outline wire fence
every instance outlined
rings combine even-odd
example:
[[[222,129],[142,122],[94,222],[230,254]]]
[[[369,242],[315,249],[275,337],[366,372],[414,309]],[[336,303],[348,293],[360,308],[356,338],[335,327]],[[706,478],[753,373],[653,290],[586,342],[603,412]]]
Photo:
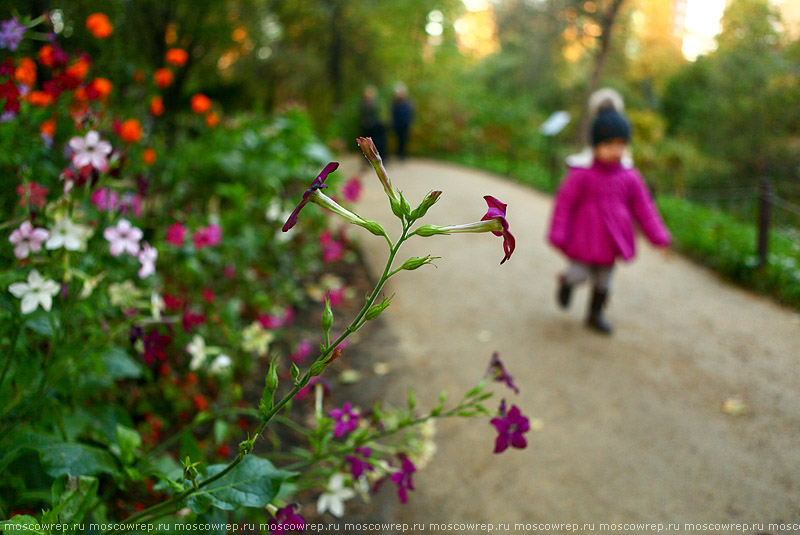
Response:
[[[782,195],[790,195],[795,191],[800,193],[800,184],[780,183],[776,185],[768,179],[764,179],[756,186],[742,186],[719,188],[690,188],[683,192],[686,198],[692,201],[722,209],[742,220],[755,222],[758,236],[757,253],[760,264],[765,264],[768,258],[770,233],[774,232],[786,237],[800,250],[800,205],[780,196],[778,192]]]

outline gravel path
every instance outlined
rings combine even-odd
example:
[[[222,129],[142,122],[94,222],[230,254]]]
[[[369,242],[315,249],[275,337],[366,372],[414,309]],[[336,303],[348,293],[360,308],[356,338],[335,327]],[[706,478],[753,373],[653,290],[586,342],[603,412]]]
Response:
[[[443,257],[434,266],[399,274],[390,281],[386,294],[398,294],[382,318],[386,330],[365,341],[375,361],[389,363],[386,397],[401,402],[409,385],[415,387],[420,407],[432,407],[442,389],[455,399],[484,375],[491,354],[497,350],[522,391],[518,396],[496,384],[491,409],[504,397],[542,427],[528,434],[529,447],[493,455],[494,431],[484,419],[440,422],[437,427],[438,451],[432,462],[415,476],[416,489],[407,505],[389,510],[389,520],[412,523],[488,523],[503,533],[502,524],[530,524],[577,523],[578,531],[612,533],[656,533],[650,529],[601,530],[600,523],[646,523],[681,524],[674,533],[758,533],[758,526],[688,528],[684,523],[756,523],[767,532],[770,523],[800,521],[800,318],[796,313],[725,283],[710,272],[678,256],[666,257],[640,240],[638,259],[618,269],[608,317],[617,331],[608,339],[583,328],[587,289],[578,290],[567,313],[558,309],[554,301],[555,278],[564,261],[544,242],[551,198],[487,173],[430,161],[413,160],[388,166],[392,181],[415,206],[431,188],[445,191],[441,199],[424,220],[428,224],[456,224],[478,220],[487,210],[482,195],[490,194],[507,203],[510,228],[518,240],[515,254],[501,267],[501,239],[485,233],[412,239],[399,259],[430,254]],[[364,191],[358,213],[385,223],[394,221],[381,187],[371,171],[363,173]],[[364,233],[361,243],[370,269],[377,275],[385,260],[386,242]],[[734,397],[742,401],[745,414],[733,415],[722,406]],[[357,170],[360,160],[347,158],[339,171],[347,177]],[[572,533],[566,526],[547,533]],[[774,529],[770,533],[799,533]]]

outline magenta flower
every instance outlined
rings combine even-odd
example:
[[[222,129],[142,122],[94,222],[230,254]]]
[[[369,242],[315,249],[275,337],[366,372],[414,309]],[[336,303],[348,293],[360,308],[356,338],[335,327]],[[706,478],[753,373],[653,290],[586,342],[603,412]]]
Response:
[[[329,415],[336,420],[334,427],[334,437],[340,437],[355,430],[358,426],[360,415],[354,411],[350,402],[349,401],[344,403],[343,407],[340,409],[334,409],[330,411]]]
[[[309,341],[305,340],[301,340],[298,345],[294,351],[290,356],[290,361],[298,365],[303,364],[308,357],[311,353],[313,349],[313,345]]]
[[[49,232],[43,228],[34,228],[30,221],[24,221],[19,228],[13,231],[9,238],[10,243],[14,245],[14,255],[21,260],[27,258],[31,252],[36,253],[41,251],[43,242],[47,240],[49,236]]]
[[[345,183],[342,189],[342,194],[344,198],[347,202],[357,202],[360,197],[361,193],[362,187],[360,180],[358,176],[354,176],[346,183]]]
[[[497,199],[488,195],[484,197],[489,208],[486,215],[481,219],[482,221],[491,220],[498,221],[503,229],[499,231],[491,231],[494,235],[503,237],[503,246],[505,254],[501,264],[509,259],[515,248],[515,240],[508,229],[508,223],[506,219],[506,211],[507,205],[501,202]]]
[[[523,435],[530,430],[528,418],[522,415],[519,409],[514,404],[507,413],[504,400],[501,404],[498,417],[492,419],[490,423],[493,425],[498,433],[495,444],[494,453],[500,453],[506,450],[510,444],[513,447],[521,449],[527,447],[527,442]]]
[[[301,516],[295,513],[296,504],[291,504],[286,507],[279,509],[276,514],[274,519],[269,522],[268,527],[271,534],[281,534],[293,531],[301,532],[305,531],[306,522]]]
[[[120,219],[116,226],[106,228],[103,235],[110,243],[110,251],[112,255],[116,257],[123,253],[134,255],[138,254],[140,250],[140,241],[143,236],[141,229],[134,227],[127,219]]]
[[[489,367],[486,375],[492,377],[497,382],[503,382],[518,395],[520,389],[514,384],[512,376],[508,374],[502,362],[499,358],[499,353],[495,351],[491,358]]]
[[[119,194],[107,187],[98,189],[91,194],[90,199],[97,209],[101,211],[112,211],[118,207],[119,203]]]
[[[506,205],[495,198],[487,195],[485,199],[489,208],[487,212],[480,221],[466,224],[447,226],[424,225],[416,229],[413,233],[425,237],[458,233],[474,233],[491,232],[496,235],[504,238],[503,246],[505,255],[500,264],[509,259],[515,248],[515,240],[508,229],[508,223],[506,219]]]
[[[184,225],[179,222],[177,222],[168,227],[166,234],[166,241],[171,244],[177,246],[182,246],[186,237],[188,231]]]
[[[415,490],[412,479],[412,475],[416,470],[415,465],[403,454],[401,469],[390,476],[391,480],[398,485],[398,496],[402,505],[408,502],[407,490]]]
[[[166,335],[161,334],[156,328],[152,328],[143,338],[144,348],[144,359],[146,364],[150,365],[156,360],[163,362],[167,360],[166,347],[172,342],[172,338]]]
[[[222,230],[220,226],[215,224],[211,224],[207,227],[203,228],[202,227],[197,230],[192,238],[196,248],[200,249],[207,247],[215,246],[221,243],[222,235]]]
[[[359,447],[354,450],[354,455],[345,455],[345,459],[350,465],[350,470],[354,480],[358,480],[365,471],[373,471],[374,467],[367,461],[371,454],[370,448],[366,447]]]
[[[303,195],[302,199],[293,211],[282,228],[282,232],[286,232],[296,225],[299,213],[302,209],[311,199],[312,194],[323,188],[327,187],[324,183],[330,173],[336,170],[339,166],[338,162],[329,162],[321,172],[314,180],[309,188]]]
[[[320,237],[320,241],[323,251],[323,261],[327,263],[341,259],[342,257],[344,247],[341,242],[332,237],[332,233],[327,229]]]

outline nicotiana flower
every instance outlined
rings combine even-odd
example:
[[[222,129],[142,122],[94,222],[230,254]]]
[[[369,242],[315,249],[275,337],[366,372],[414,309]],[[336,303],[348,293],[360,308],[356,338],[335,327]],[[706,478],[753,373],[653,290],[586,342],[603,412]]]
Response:
[[[336,420],[334,427],[334,437],[340,437],[355,430],[358,426],[359,420],[359,413],[353,410],[351,403],[349,401],[344,403],[343,407],[340,409],[334,409],[329,412],[330,416]]]
[[[488,370],[486,375],[492,377],[495,382],[502,382],[517,394],[519,393],[519,388],[514,384],[512,376],[508,374],[502,362],[499,358],[499,352],[494,352],[491,358]]]
[[[275,518],[268,523],[268,528],[273,535],[286,533],[288,531],[295,531],[300,532],[305,531],[306,522],[302,517],[295,512],[296,504],[291,504],[286,507],[279,509],[275,515]]]
[[[21,299],[21,313],[26,314],[33,312],[40,305],[44,310],[50,312],[52,305],[52,299],[61,289],[60,285],[51,279],[44,279],[40,273],[34,269],[29,274],[26,282],[19,282],[11,284],[8,289],[16,297]]]
[[[327,187],[324,182],[328,175],[338,168],[338,162],[330,162],[315,179],[308,190],[304,193],[300,203],[295,208],[283,226],[281,231],[286,232],[296,225],[298,219],[298,215],[301,210],[308,202],[312,202],[354,224],[361,226],[369,231],[374,235],[385,236],[385,231],[377,222],[363,218],[348,210],[326,195],[321,192],[321,189]]]
[[[104,238],[110,242],[110,253],[115,257],[125,253],[132,255],[137,255],[140,250],[140,241],[144,235],[140,228],[134,226],[126,219],[120,219],[115,226],[106,228],[103,234]]]
[[[190,354],[192,358],[189,365],[190,370],[196,371],[205,365],[207,357],[207,350],[205,341],[201,335],[194,335],[190,343],[186,347],[186,351]]]
[[[385,192],[391,201],[395,203],[399,201],[397,194],[394,189],[384,167],[381,157],[371,137],[358,137],[357,143],[361,149],[363,154],[372,165],[383,187]]]
[[[17,50],[19,44],[22,40],[27,27],[23,24],[20,23],[16,17],[13,17],[0,23],[0,48],[5,48],[13,52]]]
[[[153,328],[143,337],[144,351],[144,359],[146,364],[150,365],[156,360],[163,362],[167,360],[166,347],[172,342],[172,338],[170,336],[161,334],[157,328]]]
[[[155,273],[155,265],[158,255],[157,249],[144,241],[142,245],[142,250],[138,253],[137,258],[141,265],[138,274],[139,278],[142,279],[149,277]]]
[[[505,401],[503,401],[499,409],[500,415],[489,422],[493,425],[498,433],[495,444],[494,453],[500,453],[506,450],[510,444],[513,447],[521,449],[527,447],[527,442],[523,434],[529,431],[530,427],[528,418],[522,415],[519,409],[516,405],[512,405],[511,409],[506,412]]]
[[[269,348],[270,343],[274,340],[274,334],[262,326],[259,321],[255,321],[242,331],[242,348],[246,351],[254,352],[259,355],[265,355]]]
[[[34,228],[30,221],[24,221],[17,230],[12,231],[9,240],[14,246],[14,254],[19,259],[24,259],[28,257],[31,252],[35,253],[41,251],[43,242],[49,237],[49,232],[43,228]]]
[[[220,354],[213,360],[209,367],[209,371],[214,375],[221,375],[228,372],[231,368],[232,364],[232,359],[226,354]]]
[[[362,188],[360,177],[356,175],[352,177],[347,183],[345,183],[342,189],[342,194],[345,200],[349,202],[356,202],[359,200]]]
[[[202,227],[196,230],[192,238],[196,248],[200,249],[217,245],[222,241],[222,230],[220,226],[216,224],[211,224],[206,227]]]
[[[503,245],[505,255],[501,262],[501,265],[510,258],[515,248],[515,240],[508,229],[508,223],[505,216],[507,205],[495,198],[487,195],[485,199],[489,208],[487,212],[480,221],[461,225],[445,226],[425,225],[418,228],[415,233],[424,237],[442,234],[463,233],[474,233],[491,232],[498,236],[502,236],[504,240]]]
[[[300,202],[292,212],[282,228],[283,232],[286,232],[296,225],[299,213],[306,204],[311,200],[311,196],[323,188],[328,187],[324,183],[330,173],[336,170],[339,166],[338,162],[329,162],[315,179],[303,195],[302,199]]]
[[[62,247],[68,250],[75,251],[85,249],[86,242],[91,234],[91,229],[86,226],[74,223],[66,216],[57,220],[50,232],[50,235],[45,244],[45,248],[49,250],[57,249]]]
[[[166,241],[172,245],[181,246],[183,245],[187,232],[188,232],[185,226],[179,222],[175,222],[167,229],[166,236]]]
[[[108,156],[112,151],[112,147],[110,143],[101,139],[98,132],[91,130],[83,138],[78,136],[71,138],[69,144],[73,151],[72,161],[75,167],[79,169],[87,165],[90,165],[99,171],[106,171],[108,168]]]
[[[409,460],[407,456],[403,455],[400,470],[392,474],[390,478],[394,483],[398,485],[398,496],[402,504],[406,504],[408,499],[407,492],[409,490],[415,490],[412,479],[412,475],[416,470],[415,465]]]
[[[345,486],[345,474],[341,473],[335,473],[330,477],[326,491],[319,496],[317,503],[317,511],[320,515],[328,511],[333,515],[340,518],[344,515],[344,502],[352,498],[356,495],[355,491],[351,488]]]
[[[365,471],[373,471],[374,467],[367,461],[371,454],[370,448],[362,446],[354,449],[354,455],[345,455],[345,460],[350,464],[351,474],[354,480],[358,480]]]

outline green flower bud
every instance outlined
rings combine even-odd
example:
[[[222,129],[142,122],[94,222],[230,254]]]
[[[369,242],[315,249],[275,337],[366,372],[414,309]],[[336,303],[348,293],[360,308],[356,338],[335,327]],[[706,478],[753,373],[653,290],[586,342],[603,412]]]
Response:
[[[323,312],[321,320],[322,327],[326,337],[330,330],[332,326],[333,319],[333,315],[330,303],[329,294],[326,294],[325,299],[325,303]]]
[[[449,234],[443,227],[432,225],[423,225],[418,228],[414,233],[418,235],[423,237],[427,237],[444,234]]]
[[[386,232],[384,228],[377,222],[372,220],[367,219],[363,219],[363,222],[358,224],[373,234],[377,236],[386,236]]]
[[[325,369],[327,365],[325,362],[321,361],[316,361],[311,367],[310,372],[311,376],[317,376],[321,374]]]
[[[389,305],[394,296],[393,296],[388,299],[383,300],[380,304],[372,306],[367,312],[365,316],[366,320],[369,321],[376,319]]]
[[[421,218],[425,216],[427,212],[438,200],[443,193],[440,191],[430,191],[420,204],[411,214],[411,218],[416,220]]]
[[[432,263],[432,259],[433,260],[441,257],[435,257],[427,256],[425,257],[413,257],[406,260],[403,264],[400,269],[403,270],[414,270],[424,265]]]

